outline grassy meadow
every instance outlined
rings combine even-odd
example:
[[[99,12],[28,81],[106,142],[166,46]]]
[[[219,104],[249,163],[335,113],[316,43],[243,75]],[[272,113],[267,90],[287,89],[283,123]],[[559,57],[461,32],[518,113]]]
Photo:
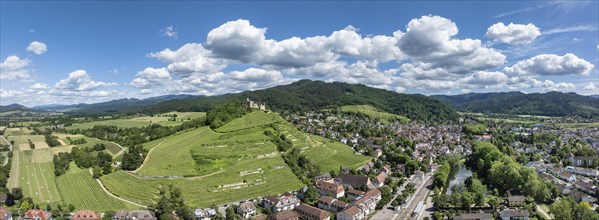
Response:
[[[397,120],[403,123],[411,122],[410,121],[410,119],[404,116],[389,113],[381,111],[370,105],[349,105],[345,106],[341,106],[340,111],[345,112],[360,113],[368,115],[377,119],[381,122],[386,123],[390,122],[392,120]]]
[[[115,126],[124,128],[135,127],[140,127],[147,126],[153,124],[158,124],[166,126],[175,126],[179,125],[185,121],[205,117],[205,112],[170,112],[160,115],[170,115],[177,114],[176,121],[168,121],[173,117],[157,116],[152,117],[148,116],[117,119],[112,119],[108,120],[96,121],[78,123],[74,123],[70,126],[64,128],[68,129],[87,129],[92,128],[97,125],[104,125]]]

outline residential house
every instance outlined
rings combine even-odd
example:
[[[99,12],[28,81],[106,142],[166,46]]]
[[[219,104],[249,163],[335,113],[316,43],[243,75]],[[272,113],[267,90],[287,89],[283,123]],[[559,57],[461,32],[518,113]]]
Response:
[[[240,204],[237,209],[237,213],[243,217],[244,218],[248,218],[256,214],[256,206],[251,202],[247,201],[245,202]]]
[[[146,210],[117,210],[114,215],[112,219],[113,220],[156,220],[156,219],[150,211]]]
[[[377,189],[371,189],[364,193],[363,197],[360,198],[352,204],[356,206],[362,211],[365,217],[366,216],[376,209],[376,205],[381,198],[381,192]]]
[[[576,177],[575,175],[571,173],[566,171],[563,171],[559,173],[559,178],[565,181],[572,182],[576,181]]]
[[[80,210],[76,212],[71,216],[71,219],[74,220],[97,220],[101,219],[101,217],[99,213],[92,210]]]
[[[345,209],[345,208],[349,206],[349,204],[331,197],[325,196],[321,196],[317,202],[317,204],[318,208],[334,212],[338,212]]]
[[[299,215],[302,220],[329,220],[330,218],[330,213],[321,209],[308,205],[304,204],[300,204],[295,210]]]
[[[0,208],[0,220],[10,220],[14,219],[12,217],[12,212],[9,210],[5,208],[1,207]]]
[[[500,212],[500,216],[502,220],[528,220],[530,214],[529,214],[528,210],[521,210],[507,209]]]
[[[360,209],[355,206],[350,206],[350,207],[342,211],[337,213],[337,220],[360,220],[364,218],[365,217],[363,213],[360,210]]]
[[[386,179],[388,175],[384,172],[382,172],[378,175],[377,175],[373,182],[374,186],[377,188],[379,188],[383,186]]]
[[[552,174],[557,175],[561,172],[562,172],[562,169],[559,167],[554,167],[550,170]]]
[[[599,177],[599,170],[587,168],[573,167],[568,167],[567,169],[572,172],[576,174],[593,177]]]
[[[286,193],[278,197],[274,196],[268,196],[263,199],[263,207],[268,209],[272,209],[274,212],[278,212],[287,210],[291,210],[298,206],[300,204],[298,199],[292,195],[288,193]]]
[[[195,220],[209,220],[213,217],[217,215],[217,211],[215,209],[209,208],[201,209],[203,208],[199,208],[194,210],[194,216]]]
[[[52,216],[51,213],[43,210],[33,209],[29,209],[25,214],[23,219],[26,220],[52,220]]]
[[[573,166],[581,167],[586,166],[584,167],[591,165],[593,161],[592,157],[586,156],[575,156],[572,154],[570,154],[570,156],[568,159]]]
[[[397,164],[396,166],[396,170],[401,173],[403,173],[401,174],[405,173],[405,168],[406,164]]]
[[[368,177],[366,176],[360,175],[356,175],[343,173],[338,175],[334,178],[335,183],[341,184],[345,186],[351,186],[355,188],[358,188],[362,186],[367,186],[371,183]]]
[[[361,197],[364,193],[365,192],[358,190],[354,189],[350,189],[345,193],[347,194],[347,198],[351,200],[356,200]]]
[[[521,206],[525,204],[525,197],[519,194],[520,193],[511,192],[513,191],[508,191],[508,206],[513,206],[511,207],[517,206]]]
[[[292,210],[286,210],[284,211],[278,212],[271,214],[268,216],[268,220],[298,220],[300,219],[298,214]]]
[[[320,175],[313,178],[315,182],[316,181],[331,181],[333,179],[329,173],[325,173],[325,174]]]
[[[324,181],[317,181],[315,185],[315,187],[317,191],[320,195],[326,196],[330,196],[334,198],[339,198],[344,196],[345,195],[345,191],[343,185]]]
[[[595,195],[595,192],[597,188],[597,186],[591,181],[586,182],[581,180],[576,180],[573,185],[574,185],[574,187],[586,193],[591,195]]]
[[[377,158],[381,156],[382,156],[383,153],[381,149],[376,149],[374,152],[374,156]]]
[[[489,213],[462,213],[457,216],[453,217],[453,220],[492,220],[493,218],[491,214]]]

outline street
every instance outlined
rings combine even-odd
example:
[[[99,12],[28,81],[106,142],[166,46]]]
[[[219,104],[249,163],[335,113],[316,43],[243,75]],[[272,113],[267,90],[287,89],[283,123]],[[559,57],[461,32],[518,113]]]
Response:
[[[393,197],[389,203],[381,210],[376,213],[370,219],[376,220],[399,219],[406,219],[410,218],[412,212],[416,207],[419,201],[422,200],[428,191],[428,189],[424,186],[428,186],[432,182],[431,178],[434,171],[430,171],[432,172],[426,174],[422,180],[415,179],[414,174],[403,183],[398,191]],[[398,195],[404,191],[405,186],[409,183],[415,183],[416,189],[414,193],[406,199],[406,202],[401,206],[401,210],[397,211],[390,204]]]

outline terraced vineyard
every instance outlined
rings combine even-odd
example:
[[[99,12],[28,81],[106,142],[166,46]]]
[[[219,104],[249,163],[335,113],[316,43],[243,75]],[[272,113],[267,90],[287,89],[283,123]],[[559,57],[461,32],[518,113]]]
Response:
[[[294,146],[300,148],[305,155],[314,163],[321,168],[322,171],[339,171],[339,166],[355,168],[364,164],[369,161],[371,157],[355,154],[352,148],[341,143],[318,136],[304,133],[298,130],[292,125],[286,122],[275,125],[275,128],[282,134],[286,135],[287,139],[292,141]]]
[[[157,200],[159,188],[172,184],[181,188],[188,203],[193,206],[207,206],[285,192],[301,188],[305,185],[295,176],[277,151],[276,147],[264,133],[265,130],[272,130],[271,124],[290,137],[295,147],[302,148],[308,157],[325,170],[338,169],[340,165],[356,167],[368,161],[369,157],[354,154],[350,147],[323,138],[302,133],[275,113],[267,113],[260,111],[255,111],[241,118],[234,120],[214,131],[207,126],[143,144],[145,148],[151,150],[141,169],[133,174],[120,171],[101,177],[103,185],[114,194],[142,204],[151,204]]]
[[[85,170],[81,170],[72,172],[59,176],[56,181],[60,194],[64,200],[64,203],[68,204],[72,204],[78,209],[92,209],[100,212],[113,210],[124,209],[129,208],[124,202],[110,196],[103,191],[100,186],[92,177],[90,173]]]

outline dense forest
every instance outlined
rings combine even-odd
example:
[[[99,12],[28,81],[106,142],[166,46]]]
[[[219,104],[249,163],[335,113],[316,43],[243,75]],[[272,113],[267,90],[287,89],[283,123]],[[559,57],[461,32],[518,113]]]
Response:
[[[441,95],[431,96],[431,98],[444,102],[453,106],[456,110],[461,111],[487,113],[494,113],[524,115],[566,116],[578,116],[588,118],[595,117],[599,117],[599,99],[574,93],[563,93],[559,92],[537,93],[527,94],[519,92],[505,92],[501,93],[473,93],[449,96],[445,95]]]

